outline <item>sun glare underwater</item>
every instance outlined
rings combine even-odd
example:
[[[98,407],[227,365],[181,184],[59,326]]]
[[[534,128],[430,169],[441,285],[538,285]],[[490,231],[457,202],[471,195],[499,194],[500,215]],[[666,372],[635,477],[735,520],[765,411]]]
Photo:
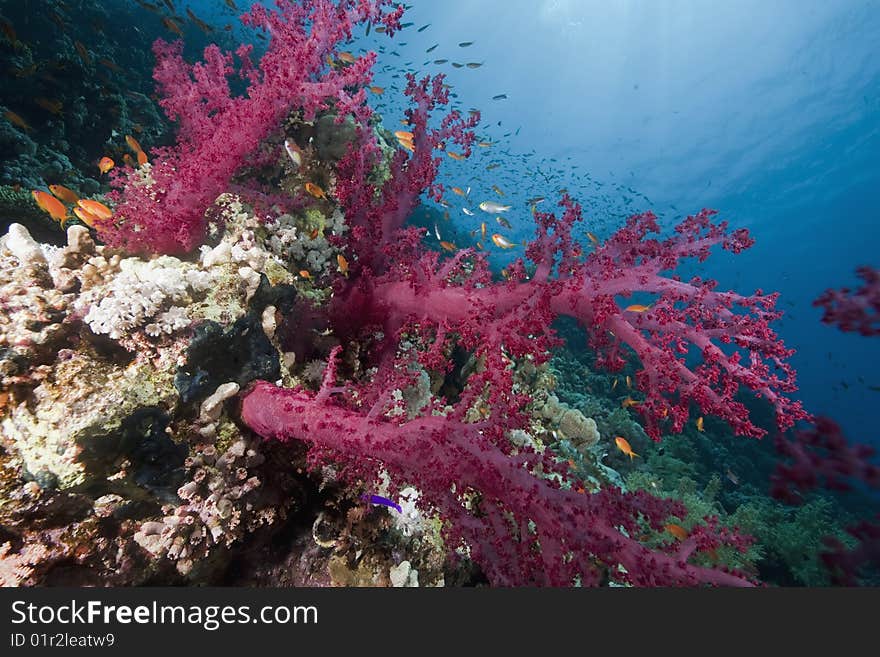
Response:
[[[233,585],[238,586],[859,586],[880,584],[880,484],[874,404],[880,402],[880,59],[880,2],[635,0],[271,0],[0,0],[0,584],[7,586]]]

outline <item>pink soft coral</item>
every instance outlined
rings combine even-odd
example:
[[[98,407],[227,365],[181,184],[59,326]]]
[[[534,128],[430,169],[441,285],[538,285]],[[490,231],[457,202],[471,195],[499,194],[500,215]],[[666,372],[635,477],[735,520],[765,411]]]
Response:
[[[776,295],[719,292],[715,282],[666,275],[687,258],[705,259],[714,245],[738,253],[753,243],[747,234],[712,222],[713,211],[686,218],[665,241],[648,236],[660,229],[651,213],[632,217],[614,236],[586,257],[572,238],[572,226],[581,219],[581,209],[569,196],[561,199],[562,217],[536,212],[537,236],[526,252],[534,269],[520,261],[508,268],[508,281],[495,282],[483,255],[464,249],[447,258],[423,248],[420,231],[403,227],[423,191],[438,192],[434,151],[456,141],[467,151],[476,119],[452,113],[435,129],[428,127],[429,112],[446,101],[442,78],[418,80],[410,76],[407,92],[416,104],[410,115],[415,153],[396,152],[392,162],[392,177],[377,196],[369,182],[380,152],[367,130],[339,167],[339,198],[351,226],[349,278],[337,280],[330,311],[331,323],[344,344],[358,343],[371,375],[340,385],[335,360],[341,349],[331,354],[332,365],[318,394],[257,383],[243,398],[242,419],[264,437],[307,441],[314,464],[335,462],[341,477],[356,482],[374,482],[380,470],[422,489],[426,505],[443,516],[450,547],[465,546],[495,584],[598,584],[609,567],[615,578],[639,584],[746,584],[745,576],[696,567],[687,561],[694,552],[729,543],[744,549],[744,541],[707,523],[681,544],[650,551],[634,537],[683,512],[679,504],[609,488],[597,494],[578,494],[589,486],[558,466],[548,453],[512,445],[510,431],[528,427],[527,398],[513,377],[517,363],[546,361],[557,339],[550,325],[559,316],[575,317],[587,331],[603,366],[621,368],[627,347],[643,364],[635,382],[643,397],[636,405],[653,437],[681,430],[694,404],[703,413],[723,417],[739,435],[763,436],[734,394],[744,388],[772,403],[781,429],[807,416],[800,404],[787,396],[796,389],[788,351],[768,325],[777,318]],[[412,385],[421,369],[449,374],[455,347],[470,353],[476,365],[455,400],[438,400],[408,417],[392,393]],[[636,293],[651,294],[653,301],[648,312],[629,311],[624,300]]]
[[[375,54],[367,54],[350,66],[330,68],[326,60],[335,56],[337,47],[351,37],[353,26],[370,20],[384,24],[391,35],[398,28],[402,7],[386,12],[391,0],[306,0],[299,2],[276,0],[277,12],[256,5],[241,18],[246,25],[269,32],[269,46],[257,67],[251,60],[252,46],[243,45],[236,50],[235,57],[212,44],[204,50],[203,61],[190,66],[182,57],[182,42],[170,44],[158,39],[153,48],[158,60],[154,74],[164,111],[180,126],[176,145],[155,151],[149,172],[125,167],[114,178],[115,217],[100,227],[100,235],[107,242],[133,251],[159,253],[188,253],[204,240],[207,224],[205,213],[219,195],[227,190],[233,174],[292,109],[300,109],[306,120],[332,105],[340,119],[350,114],[360,121],[368,117],[364,87],[370,83]],[[249,84],[244,95],[234,96],[228,80],[236,75]]]

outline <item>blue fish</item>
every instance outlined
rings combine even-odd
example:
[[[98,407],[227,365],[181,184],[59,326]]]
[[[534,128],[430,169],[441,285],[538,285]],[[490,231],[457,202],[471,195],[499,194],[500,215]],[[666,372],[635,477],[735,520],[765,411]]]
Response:
[[[383,505],[395,509],[398,513],[402,513],[402,507],[389,499],[378,495],[364,493],[360,498],[375,505]]]

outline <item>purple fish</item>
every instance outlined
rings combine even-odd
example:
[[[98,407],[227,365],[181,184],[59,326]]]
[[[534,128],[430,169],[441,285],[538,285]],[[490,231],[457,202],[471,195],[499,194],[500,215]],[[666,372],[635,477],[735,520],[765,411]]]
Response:
[[[395,509],[397,512],[402,513],[402,507],[389,499],[378,495],[364,493],[360,498],[375,505],[383,505]]]

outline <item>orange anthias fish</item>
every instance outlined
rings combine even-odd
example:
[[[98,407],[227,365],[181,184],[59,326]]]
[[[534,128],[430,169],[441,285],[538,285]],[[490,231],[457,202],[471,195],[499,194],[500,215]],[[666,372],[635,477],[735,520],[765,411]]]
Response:
[[[100,218],[88,212],[81,207],[78,206],[73,208],[74,214],[84,223],[91,228],[95,228],[97,224],[101,222]]]
[[[130,135],[126,135],[125,140],[130,149],[136,153],[143,150],[139,143],[134,137]]]
[[[451,191],[457,195],[461,196],[465,196],[466,195],[464,191],[461,188],[457,187],[453,187],[452,186]]]
[[[638,313],[642,313],[648,311],[651,307],[648,305],[634,304],[625,308],[625,311]]]
[[[503,236],[497,233],[492,235],[492,242],[500,248],[507,249],[514,248],[516,245],[508,240]]]
[[[170,31],[181,37],[185,36],[179,25],[172,20],[172,19],[168,17],[164,17],[162,20],[163,25]]]
[[[107,206],[97,201],[86,199],[80,199],[76,204],[90,214],[93,215],[102,220],[106,220],[112,218],[112,210]]]
[[[670,523],[665,525],[664,529],[678,540],[683,541],[688,538],[689,533],[686,529],[679,525]]]
[[[137,153],[137,162],[139,166],[143,166],[145,164],[149,162],[147,154],[143,150],[139,150]]]
[[[303,278],[307,279],[311,279],[312,277],[309,271],[305,270],[299,270],[299,275]]]
[[[395,131],[395,136],[403,147],[412,152],[414,151],[414,136],[412,132],[404,131]]]
[[[65,220],[68,216],[66,206],[53,196],[45,192],[38,190],[33,190],[32,195],[39,208],[47,213],[55,220],[61,222]]]
[[[91,66],[92,61],[91,56],[88,51],[86,47],[79,41],[75,41],[74,45],[78,55],[82,61],[86,66]]]
[[[369,89],[371,92],[377,95],[380,95],[384,93],[384,88],[379,86],[370,86]]]
[[[587,236],[590,241],[595,245],[599,245],[599,241],[597,237],[592,233],[591,232],[587,232]]]
[[[325,199],[326,197],[324,190],[319,186],[310,182],[306,182],[304,186],[306,191],[311,195],[316,198]]]
[[[447,241],[440,241],[440,246],[445,250],[450,252],[454,252],[457,248],[455,244]]]
[[[36,104],[45,110],[56,115],[61,115],[63,105],[61,101],[53,100],[43,97],[38,97],[34,99]]]
[[[632,406],[636,406],[640,403],[630,397],[628,397],[623,400],[621,404],[622,408],[627,408]]]
[[[615,443],[618,449],[626,455],[629,456],[631,460],[639,455],[634,452],[631,447],[627,440],[623,437],[617,436],[615,439]]]
[[[26,131],[30,131],[32,129],[23,118],[14,112],[8,110],[4,112],[4,117],[14,125]]]
[[[60,185],[49,185],[49,188],[53,195],[65,203],[74,204],[79,200],[79,196],[75,192],[64,186]]]
[[[696,423],[696,427],[699,432],[704,432],[704,420],[703,416],[701,416],[697,418]]]
[[[105,174],[109,171],[114,168],[115,162],[110,158],[105,156],[100,159],[98,163],[98,167],[102,174]]]
[[[341,254],[337,254],[337,259],[338,269],[344,276],[348,276],[349,264],[346,258]]]
[[[358,59],[350,52],[344,51],[339,53],[339,60],[347,64],[354,64]]]
[[[447,151],[447,155],[451,158],[455,160],[461,161],[466,159],[466,156],[463,155],[452,151]]]

